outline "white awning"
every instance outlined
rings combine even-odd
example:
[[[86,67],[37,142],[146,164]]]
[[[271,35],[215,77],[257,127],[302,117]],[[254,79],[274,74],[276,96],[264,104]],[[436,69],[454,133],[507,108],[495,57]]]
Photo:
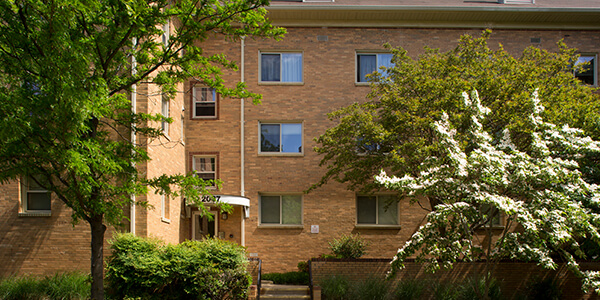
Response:
[[[231,205],[238,205],[248,207],[250,206],[250,199],[241,196],[221,195],[215,195],[215,200],[218,202],[227,203]]]
[[[206,204],[226,203],[232,205],[237,205],[243,207],[244,218],[249,218],[249,213],[250,199],[241,196],[223,195],[214,195],[214,199],[209,196],[205,196],[201,197],[201,201]]]

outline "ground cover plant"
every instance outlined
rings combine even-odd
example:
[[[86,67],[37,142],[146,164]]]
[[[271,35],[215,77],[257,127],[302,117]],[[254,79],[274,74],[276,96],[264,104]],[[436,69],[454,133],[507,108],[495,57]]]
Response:
[[[72,272],[70,273],[58,273],[52,276],[19,276],[11,277],[0,280],[0,299],[5,300],[81,300],[90,299],[90,275]]]
[[[154,299],[246,299],[248,290],[251,283],[251,277],[246,270],[247,264],[245,249],[237,244],[217,239],[206,239],[202,241],[186,241],[177,245],[164,244],[161,240],[137,237],[130,234],[119,234],[111,242],[112,253],[108,260],[106,271],[106,280],[108,284],[108,292],[111,297],[117,299],[129,298]]]

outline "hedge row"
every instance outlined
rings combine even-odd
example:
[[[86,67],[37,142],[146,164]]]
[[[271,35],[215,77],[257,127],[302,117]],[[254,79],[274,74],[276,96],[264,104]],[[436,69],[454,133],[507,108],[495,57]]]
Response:
[[[177,245],[165,244],[157,239],[140,238],[129,234],[119,234],[111,242],[112,254],[109,258],[106,269],[106,279],[109,287],[108,294],[117,299],[246,299],[248,290],[251,283],[251,278],[246,269],[247,263],[246,254],[244,248],[236,244],[216,239],[208,239],[201,241],[187,241]]]

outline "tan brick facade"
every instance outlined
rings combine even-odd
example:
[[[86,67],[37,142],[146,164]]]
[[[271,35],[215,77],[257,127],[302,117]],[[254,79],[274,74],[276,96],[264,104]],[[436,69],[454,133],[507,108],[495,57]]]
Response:
[[[456,46],[460,36],[464,34],[480,35],[480,29],[461,29],[319,28],[288,28],[288,34],[283,41],[246,40],[245,45],[245,78],[250,89],[263,95],[262,105],[253,105],[246,99],[245,121],[245,195],[251,199],[250,218],[246,220],[246,244],[249,253],[263,259],[264,272],[295,270],[297,262],[328,252],[328,241],[343,234],[358,233],[370,243],[368,257],[391,257],[420,225],[426,212],[418,206],[401,203],[399,216],[401,229],[356,229],[356,195],[340,184],[330,183],[303,196],[303,222],[301,228],[272,228],[259,226],[259,199],[261,194],[285,194],[292,193],[301,194],[320,178],[325,169],[318,167],[320,157],[311,150],[315,145],[313,140],[333,124],[325,118],[327,113],[357,101],[362,101],[370,88],[355,83],[356,74],[355,59],[357,51],[381,51],[383,43],[404,47],[414,57],[422,53],[425,45],[447,51]],[[220,112],[224,118],[217,121],[200,121],[187,125],[187,146],[190,151],[220,151],[220,177],[224,182],[223,191],[234,194],[238,189],[239,171],[239,146],[233,142],[239,141],[239,100],[223,99]],[[563,38],[570,47],[575,47],[584,53],[596,53],[600,47],[600,33],[595,31],[494,30],[489,43],[493,49],[500,43],[513,55],[518,55],[525,47],[532,45],[556,51],[556,42]],[[304,61],[304,81],[301,85],[259,84],[258,60],[260,51],[302,51]],[[304,154],[300,156],[287,156],[259,154],[259,122],[302,122]],[[240,47],[235,44],[227,47],[230,56],[235,57]],[[311,225],[319,225],[319,233],[311,233]],[[328,41],[318,41],[317,36],[326,36]],[[532,44],[531,38],[539,38],[541,42]],[[238,80],[239,75],[233,73],[231,80]],[[232,170],[223,166],[233,162]]]
[[[250,256],[262,258],[263,272],[288,271],[295,270],[297,263],[328,252],[328,242],[342,234],[358,233],[370,243],[367,258],[391,258],[419,226],[426,212],[417,205],[399,203],[399,227],[384,229],[356,228],[356,194],[340,184],[332,182],[307,194],[302,193],[319,180],[325,170],[318,166],[321,157],[311,150],[316,146],[314,139],[335,124],[327,119],[327,113],[364,99],[369,90],[367,85],[356,84],[356,51],[383,51],[383,43],[404,47],[413,58],[422,53],[424,45],[446,51],[456,46],[462,34],[480,35],[482,28],[468,29],[370,27],[291,27],[282,41],[245,39],[243,43],[244,54],[243,76],[250,90],[263,95],[262,105],[253,105],[251,100],[218,98],[216,119],[193,119],[192,81],[181,84],[176,98],[169,100],[170,114],[174,121],[169,126],[168,138],[140,142],[145,144],[153,161],[137,167],[150,178],[159,175],[191,172],[193,155],[212,155],[216,157],[216,174],[223,182],[222,189],[213,191],[215,195],[243,196],[250,199],[249,217],[245,219],[244,206],[236,205],[226,220],[218,214],[216,233],[225,239],[245,245]],[[70,212],[55,200],[51,217],[18,217],[19,194],[17,184],[11,184],[0,187],[0,261],[9,262],[0,267],[0,276],[13,273],[35,273],[66,269],[87,269],[89,265],[89,230],[83,223],[74,228],[69,224]],[[192,238],[194,209],[185,207],[181,198],[169,199],[169,217],[162,218],[161,196],[151,191],[145,196],[139,196],[137,200],[146,200],[155,208],[150,210],[136,208],[135,231],[138,235],[159,237],[170,243],[177,243]],[[512,55],[518,55],[526,47],[531,45],[554,51],[558,40],[564,39],[568,46],[578,48],[581,53],[598,54],[600,47],[600,30],[535,30],[495,29],[489,41],[493,49],[500,42]],[[303,53],[303,81],[299,84],[259,83],[259,53],[264,52],[290,52]],[[259,153],[260,122],[302,123],[302,153],[298,155],[278,155]],[[290,195],[302,195],[302,221],[300,226],[260,226],[260,195]],[[156,86],[140,85],[138,89],[138,112],[161,113],[162,95]],[[215,38],[203,45],[207,53],[224,53],[233,61],[241,62],[242,41],[230,42]],[[224,80],[231,87],[242,78],[241,72],[225,71]],[[310,233],[313,225],[318,226],[318,233]],[[244,157],[243,169],[241,163],[242,141]],[[244,122],[242,126],[242,100]]]
[[[15,274],[33,274],[37,275],[52,274],[58,271],[68,271],[77,270],[89,272],[90,266],[90,229],[88,223],[82,222],[75,226],[71,222],[71,211],[60,200],[53,198],[51,202],[51,216],[32,216],[18,215],[22,211],[20,197],[20,185],[17,181],[0,187],[0,263],[0,278]],[[107,231],[106,237],[110,239],[111,233]]]

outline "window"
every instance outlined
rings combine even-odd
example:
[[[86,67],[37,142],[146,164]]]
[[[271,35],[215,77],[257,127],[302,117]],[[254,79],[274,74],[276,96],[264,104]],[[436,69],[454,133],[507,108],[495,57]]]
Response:
[[[194,86],[192,90],[192,118],[217,118],[217,94],[215,89],[211,88],[198,86]]]
[[[398,225],[398,203],[393,195],[385,196],[378,195],[380,196],[357,196],[357,224],[362,225]]]
[[[576,65],[585,64],[582,70],[575,72],[575,77],[587,84],[592,85],[597,85],[597,62],[596,55],[581,55],[578,59]]]
[[[168,195],[161,194],[161,220],[165,222],[170,222],[170,199]]]
[[[302,195],[260,195],[260,223],[263,224],[288,225],[302,225]]]
[[[358,137],[357,139],[357,143],[356,150],[357,154],[362,156],[363,155],[373,154],[379,152],[382,148],[381,144],[375,142],[369,141],[362,137]]]
[[[193,156],[192,168],[195,174],[200,178],[204,180],[217,180],[217,166],[216,162],[217,162],[216,156]],[[212,187],[217,187],[213,182]]]
[[[162,97],[161,104],[161,113],[163,117],[168,118],[170,117],[170,110],[169,106],[170,102],[167,96],[163,95]],[[161,123],[161,128],[164,134],[168,136],[169,132],[169,124],[166,120],[162,120]]]
[[[392,68],[392,64],[391,60],[393,55],[388,53],[373,54],[371,53],[357,53],[357,82],[368,82],[366,75],[370,74],[382,67]]]
[[[260,146],[260,152],[265,153],[302,153],[302,123],[282,123],[278,124],[266,123],[261,123],[260,126],[261,137]]]
[[[51,197],[49,192],[38,183],[43,183],[41,176],[30,176],[22,179],[22,183],[23,191],[22,195],[23,207],[23,212],[49,212],[51,209]]]
[[[302,82],[303,72],[303,66],[302,53],[261,53],[260,58],[260,82]]]
[[[502,226],[500,214],[499,210],[494,206],[492,206],[488,204],[481,204],[480,209],[481,215],[482,213],[482,217],[486,222],[485,226],[496,227]]]

